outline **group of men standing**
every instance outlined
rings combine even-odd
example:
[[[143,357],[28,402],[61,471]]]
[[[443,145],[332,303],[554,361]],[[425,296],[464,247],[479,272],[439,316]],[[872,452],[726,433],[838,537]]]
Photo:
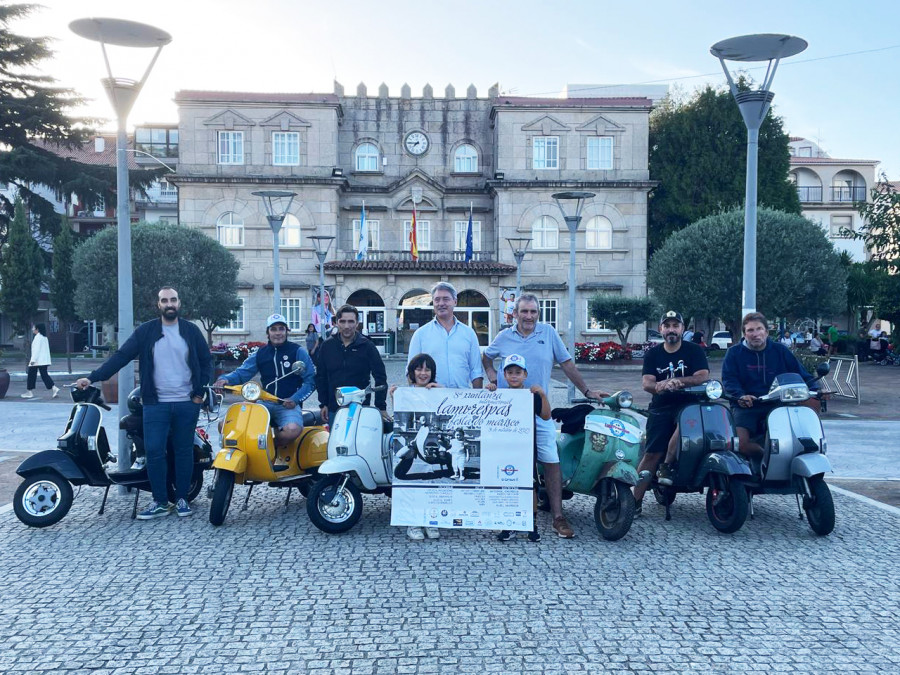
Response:
[[[211,355],[203,335],[193,323],[179,320],[180,300],[175,288],[161,288],[156,302],[161,317],[142,324],[104,364],[77,383],[80,388],[109,377],[135,358],[140,362],[145,448],[153,501],[138,517],[147,520],[175,513],[183,517],[192,513],[186,499],[193,467],[193,433],[212,369]],[[288,340],[288,321],[279,313],[268,317],[266,327],[268,342],[233,372],[216,380],[215,387],[246,382],[258,374],[264,389],[281,398],[281,403],[267,403],[275,430],[276,445],[284,447],[302,432],[301,403],[317,390],[323,422],[336,410],[335,389],[341,386],[367,387],[373,378],[377,388],[374,404],[386,418],[387,379],[385,366],[374,344],[357,331],[358,309],[344,304],[333,315],[339,332],[320,345],[315,365],[304,347]],[[607,393],[589,389],[554,327],[541,321],[538,298],[526,292],[515,299],[512,325],[500,331],[482,354],[474,329],[456,319],[457,290],[448,282],[439,282],[431,290],[435,318],[417,329],[412,337],[408,358],[424,353],[433,357],[437,384],[451,388],[505,387],[503,372],[495,370],[494,361],[516,355],[529,364],[524,388],[536,385],[549,392],[552,369],[556,364],[586,398],[602,399]],[[681,389],[707,381],[710,372],[705,353],[699,345],[683,340],[685,324],[679,312],[667,311],[659,323],[664,342],[646,352],[642,374],[642,388],[653,395],[647,427],[646,451],[638,471],[658,471],[659,483],[668,482],[677,452],[677,413],[684,400]],[[814,380],[788,349],[768,338],[765,316],[753,312],[742,320],[743,341],[729,350],[722,367],[725,390],[739,401],[735,417],[741,452],[751,457],[762,450],[752,439],[769,409],[755,403],[781,372],[797,372],[808,382]],[[554,531],[562,538],[572,538],[575,533],[562,512],[562,484],[554,421],[535,418],[536,460],[542,464]],[[175,459],[175,505],[168,503],[166,441],[171,434]],[[634,489],[639,508],[647,486],[641,483]]]

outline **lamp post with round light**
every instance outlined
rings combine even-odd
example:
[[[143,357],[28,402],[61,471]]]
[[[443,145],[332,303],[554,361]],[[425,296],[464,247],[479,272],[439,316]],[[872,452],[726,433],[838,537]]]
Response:
[[[719,59],[748,132],[746,169],[744,246],[743,255],[743,286],[741,304],[741,315],[756,311],[756,262],[758,159],[758,146],[759,130],[767,114],[774,96],[770,89],[780,59],[795,55],[805,50],[809,43],[798,37],[779,34],[756,34],[736,37],[717,42],[710,49],[711,54]],[[769,65],[759,89],[739,91],[724,61],[754,62],[768,61]]]
[[[287,191],[273,190],[263,190],[250,193],[262,199],[266,212],[266,216],[273,235],[273,262],[274,266],[273,279],[273,313],[277,314],[281,313],[279,243],[279,236],[285,218],[290,209],[296,193]]]
[[[524,258],[527,252],[528,247],[532,240],[529,238],[509,238],[508,236],[507,240],[511,248],[516,264],[516,300],[520,295],[522,290],[521,275],[521,269]]]
[[[581,191],[571,191],[552,194],[552,196],[556,201],[568,228],[570,235],[570,251],[568,289],[569,301],[569,319],[567,337],[568,346],[572,359],[576,359],[575,339],[576,321],[576,233],[582,218],[581,214],[586,201],[594,197],[596,193]],[[575,395],[575,387],[573,382],[568,380],[568,401],[573,400]],[[573,214],[567,214],[563,204],[565,203],[574,202]]]
[[[117,116],[117,147],[116,160],[117,178],[118,312],[118,327],[117,342],[121,346],[134,331],[131,231],[129,201],[129,185],[127,159],[127,118],[161,51],[172,39],[170,34],[156,27],[136,22],[110,18],[83,18],[69,23],[69,29],[81,37],[100,43],[108,77],[101,80]],[[141,79],[137,80],[113,77],[107,45],[131,48],[155,48],[155,52]],[[131,362],[120,370],[118,378],[118,414],[120,418],[128,415],[127,398],[134,386],[134,366]],[[124,430],[120,430],[118,441],[118,467],[124,467],[130,463],[130,445]]]

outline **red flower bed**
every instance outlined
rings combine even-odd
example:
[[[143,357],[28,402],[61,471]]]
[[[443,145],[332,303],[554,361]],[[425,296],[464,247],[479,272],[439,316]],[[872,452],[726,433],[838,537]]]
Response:
[[[651,345],[629,344],[624,346],[616,342],[609,341],[601,343],[576,343],[576,361],[588,363],[627,360],[634,358],[643,358],[644,351]]]

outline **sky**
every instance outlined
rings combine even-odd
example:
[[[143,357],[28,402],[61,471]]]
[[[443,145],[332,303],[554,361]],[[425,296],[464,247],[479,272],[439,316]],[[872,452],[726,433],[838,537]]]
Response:
[[[640,2],[501,0],[339,0],[152,0],[37,0],[45,7],[11,26],[19,34],[53,37],[54,57],[39,69],[91,100],[79,113],[109,119],[113,114],[99,81],[106,74],[100,46],[71,34],[68,23],[82,17],[112,17],[149,23],[172,34],[172,43],[165,47],[129,119],[129,125],[177,121],[174,93],[181,89],[272,92],[331,92],[336,78],[350,95],[362,81],[372,96],[383,81],[395,97],[406,82],[416,97],[428,83],[439,97],[450,83],[460,96],[473,83],[482,97],[497,82],[502,92],[520,96],[559,96],[567,83],[630,84],[648,83],[676,85],[688,92],[707,83],[725,85],[719,61],[709,54],[709,46],[724,38],[753,33],[782,33],[800,36],[810,44],[806,51],[781,63],[774,79],[774,107],[790,134],[813,139],[834,158],[876,159],[891,180],[900,179],[900,134],[897,130],[900,90],[894,81],[900,64],[900,2],[853,6],[844,0],[727,2],[650,0]],[[114,76],[139,78],[154,50],[110,48]],[[761,82],[765,68],[748,71]]]

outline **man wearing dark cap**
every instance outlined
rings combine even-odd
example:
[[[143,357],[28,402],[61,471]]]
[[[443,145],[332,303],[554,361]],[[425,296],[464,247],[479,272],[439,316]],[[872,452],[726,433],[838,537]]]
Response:
[[[689,399],[678,391],[683,388],[703,383],[709,378],[709,369],[705,351],[697,344],[683,341],[684,323],[681,314],[675,311],[667,311],[661,318],[659,330],[665,341],[648,350],[644,358],[642,374],[642,389],[653,395],[646,428],[646,451],[638,467],[639,473],[643,471],[653,472],[659,467],[658,479],[661,484],[671,484],[671,462],[675,460],[677,417],[680,408]],[[640,513],[643,498],[650,481],[642,480],[633,488],[638,513]],[[659,466],[665,456],[666,462]]]

